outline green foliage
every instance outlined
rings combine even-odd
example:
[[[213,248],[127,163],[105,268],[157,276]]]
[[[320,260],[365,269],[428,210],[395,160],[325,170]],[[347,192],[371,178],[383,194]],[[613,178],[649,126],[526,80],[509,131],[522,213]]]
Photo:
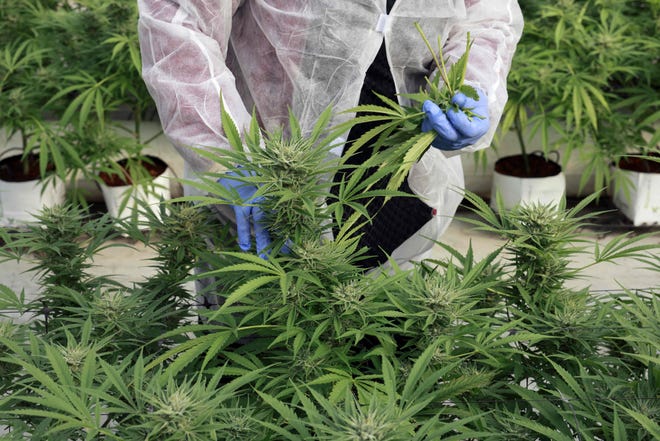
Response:
[[[593,177],[597,191],[608,186],[613,178],[610,165],[627,154],[648,154],[658,149],[658,105],[660,101],[658,82],[659,75],[657,59],[660,48],[657,37],[660,11],[655,0],[636,1],[570,0],[555,2],[520,0],[525,20],[525,29],[516,51],[508,79],[509,97],[500,127],[500,133],[516,130],[524,156],[531,150],[527,145],[537,135],[540,139],[539,148],[546,153],[560,147],[564,150],[564,164],[575,152],[585,167],[581,188]],[[551,138],[552,132],[558,133],[558,139]]]
[[[23,231],[14,233],[1,252],[4,261],[13,258],[18,259],[25,255],[39,255],[39,263],[32,268],[42,281],[47,291],[46,296],[63,287],[84,292],[92,290],[98,285],[98,281],[86,272],[91,266],[91,258],[104,247],[104,243],[115,236],[106,218],[89,222],[88,216],[81,210],[73,207],[56,207],[45,209],[38,217],[39,223],[30,225]]]
[[[18,233],[1,230],[3,259],[33,259],[41,290],[36,301],[27,303],[9,289],[0,289],[0,311],[9,307],[35,313],[36,321],[0,325],[0,425],[12,429],[7,440],[28,434],[32,439],[173,440],[340,440],[591,439],[652,440],[657,435],[660,314],[658,291],[599,295],[566,287],[565,281],[580,275],[580,268],[570,268],[571,256],[582,251],[575,242],[575,230],[587,220],[578,208],[527,207],[497,214],[475,195],[466,195],[476,214],[475,226],[506,236],[506,246],[479,260],[471,249],[464,254],[441,243],[450,256],[404,269],[392,264],[387,270],[366,272],[357,265],[365,251],[357,248],[356,225],[369,221],[363,201],[396,193],[371,190],[371,184],[352,178],[336,183],[327,178],[344,165],[327,160],[329,110],[309,134],[303,134],[292,116],[288,133],[261,134],[255,119],[243,139],[224,113],[225,133],[235,149],[203,153],[228,169],[225,173],[205,176],[199,187],[210,195],[170,202],[151,214],[145,205],[149,232],[72,208],[47,211],[35,227]],[[238,250],[230,229],[213,220],[216,206],[231,203],[237,196],[215,182],[240,166],[247,184],[256,185],[267,210],[279,210],[269,220],[277,237],[267,259]],[[108,277],[92,277],[87,273],[93,258],[117,233],[154,249],[154,272],[143,281],[124,286]],[[655,249],[639,244],[637,238],[620,237],[594,251],[595,264],[629,256],[652,263]],[[216,308],[196,306],[187,281],[215,276],[212,290],[226,301]],[[350,207],[355,216],[345,222],[342,210]],[[339,233],[334,241],[327,237],[332,229]],[[202,265],[205,273],[189,276]]]
[[[48,166],[52,165],[59,176],[63,178],[67,171],[66,162],[78,166],[82,164],[77,154],[68,144],[59,141],[63,131],[59,127],[53,126],[46,121],[44,115],[44,107],[54,90],[56,80],[47,66],[48,51],[37,46],[28,40],[24,41],[16,40],[0,46],[0,125],[4,130],[8,139],[14,135],[19,136],[19,144],[9,150],[17,150],[24,161],[32,154],[36,152],[39,158],[39,174],[44,178],[52,174]]]
[[[3,21],[3,28],[0,32],[0,124],[9,136],[17,134],[24,157],[35,151],[39,153],[41,178],[49,177],[53,169],[60,178],[74,181],[81,175],[89,179],[97,179],[97,172],[121,154],[136,155],[151,140],[143,138],[141,123],[143,119],[155,115],[153,102],[141,78],[137,31],[137,3],[131,0],[32,1],[26,0],[10,0],[4,2],[0,17]],[[134,125],[128,127],[114,122],[120,112],[128,114]],[[69,191],[81,201],[86,201],[73,184]]]

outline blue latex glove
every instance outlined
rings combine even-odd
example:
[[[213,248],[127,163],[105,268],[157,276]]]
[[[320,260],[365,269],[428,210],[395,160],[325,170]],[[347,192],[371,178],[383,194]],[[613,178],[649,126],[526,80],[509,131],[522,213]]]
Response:
[[[441,150],[450,151],[458,150],[473,144],[487,132],[490,126],[487,97],[481,89],[476,89],[480,99],[476,101],[459,92],[453,96],[452,103],[459,107],[459,110],[450,109],[445,113],[433,102],[429,100],[425,101],[422,108],[426,114],[421,127],[423,133],[434,129],[438,134],[432,143],[432,146]],[[474,116],[470,118],[460,109],[468,109],[481,117]]]
[[[264,199],[260,196],[255,198],[254,195],[257,191],[257,187],[251,184],[232,179],[229,177],[219,178],[218,182],[229,190],[235,190],[238,194],[242,202],[242,205],[232,205],[235,214],[238,240],[238,244],[241,250],[246,251],[250,250],[252,241],[251,232],[254,232],[257,252],[261,258],[267,259],[267,255],[264,251],[270,245],[271,241],[270,235],[263,222],[264,216],[264,212],[259,205]],[[226,176],[247,176],[248,172],[240,170],[237,172],[229,172]]]

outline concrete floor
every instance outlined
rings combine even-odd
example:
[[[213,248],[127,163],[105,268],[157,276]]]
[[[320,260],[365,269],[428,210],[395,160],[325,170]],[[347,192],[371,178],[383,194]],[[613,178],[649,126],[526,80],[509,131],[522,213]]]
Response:
[[[583,271],[584,278],[570,281],[569,286],[578,288],[589,287],[593,291],[630,289],[635,290],[643,290],[651,288],[660,288],[660,270],[653,271],[634,259],[622,259],[615,264],[609,263],[592,266]],[[123,283],[138,282],[153,272],[149,259],[154,256],[154,251],[140,244],[129,243],[124,240],[117,241],[132,246],[109,247],[96,256],[92,274],[110,276]],[[660,255],[660,228],[632,229],[619,219],[609,219],[602,225],[580,231],[580,238],[589,240],[586,253],[576,256],[573,262],[574,267],[589,266],[593,261],[593,247],[596,243],[601,247],[619,234],[626,232],[632,234],[651,233],[640,243],[658,245],[658,249],[653,251],[656,256]],[[472,245],[476,258],[482,258],[503,244],[503,240],[494,234],[477,231],[471,224],[460,218],[471,216],[467,210],[459,210],[457,216],[442,239],[444,243],[462,252]],[[31,264],[28,258],[19,262],[9,261],[0,263],[0,283],[8,287],[17,293],[23,292],[30,298],[38,293],[39,287],[34,273],[30,271]],[[446,251],[437,246],[432,257],[439,258],[447,256]]]

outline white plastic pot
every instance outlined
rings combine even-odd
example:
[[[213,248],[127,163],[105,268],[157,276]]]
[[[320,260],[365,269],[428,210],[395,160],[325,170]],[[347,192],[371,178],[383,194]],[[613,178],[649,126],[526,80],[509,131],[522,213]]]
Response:
[[[102,192],[108,213],[113,217],[117,219],[122,219],[131,218],[137,209],[137,220],[142,223],[146,222],[146,216],[140,212],[144,209],[140,205],[145,203],[152,208],[155,213],[159,213],[158,205],[164,200],[171,200],[170,182],[173,174],[169,166],[163,173],[153,179],[153,182],[147,185],[135,185],[109,186],[103,183],[99,183]]]
[[[615,185],[613,199],[613,204],[629,219],[633,222],[634,226],[652,225],[656,225],[660,224],[660,173],[646,173],[622,169],[618,169],[619,179],[615,180]]]
[[[48,208],[65,203],[66,187],[60,179],[56,178],[44,187],[45,183],[39,180],[34,180],[22,182],[11,182],[0,180],[0,225],[6,227],[15,227],[23,225],[27,223],[36,221],[35,215],[45,208]]]
[[[500,158],[495,164],[491,189],[490,207],[498,210],[497,197],[500,196],[504,210],[510,210],[518,206],[540,205],[557,207],[565,196],[566,192],[566,179],[559,162],[559,154],[553,151],[557,156],[556,160],[550,160],[540,152],[535,152],[525,157],[520,154]],[[524,167],[528,167],[530,176],[517,176],[523,171]]]
[[[565,195],[566,189],[566,180],[563,172],[553,176],[545,177],[524,178],[506,175],[494,171],[491,192],[490,204],[492,208],[497,208],[496,199],[497,194],[499,193],[505,209],[509,210],[519,205],[523,206],[532,204],[549,205],[557,206]]]

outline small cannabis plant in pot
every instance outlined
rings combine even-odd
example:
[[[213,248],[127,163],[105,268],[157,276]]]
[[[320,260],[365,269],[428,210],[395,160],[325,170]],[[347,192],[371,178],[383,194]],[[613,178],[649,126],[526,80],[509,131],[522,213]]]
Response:
[[[9,182],[21,182],[38,179],[44,179],[57,173],[62,179],[66,176],[69,164],[82,164],[72,147],[61,139],[62,130],[49,121],[46,112],[54,107],[44,109],[53,91],[56,73],[48,67],[47,51],[40,47],[33,41],[25,41],[5,42],[0,49],[0,125],[4,130],[7,141],[16,136],[17,141],[8,150],[1,152],[4,157],[0,163],[0,179]],[[13,156],[4,155],[14,150]]]
[[[519,0],[525,19],[525,29],[514,55],[507,85],[508,99],[499,129],[501,135],[513,130],[519,142],[520,152],[528,168],[533,150],[541,150],[545,154],[561,148],[564,166],[575,153],[583,168],[579,190],[585,189],[592,179],[596,191],[609,186],[614,176],[611,164],[630,154],[647,155],[657,149],[658,96],[658,42],[657,35],[660,10],[656,1],[620,2],[601,0],[555,2],[551,1]]]

